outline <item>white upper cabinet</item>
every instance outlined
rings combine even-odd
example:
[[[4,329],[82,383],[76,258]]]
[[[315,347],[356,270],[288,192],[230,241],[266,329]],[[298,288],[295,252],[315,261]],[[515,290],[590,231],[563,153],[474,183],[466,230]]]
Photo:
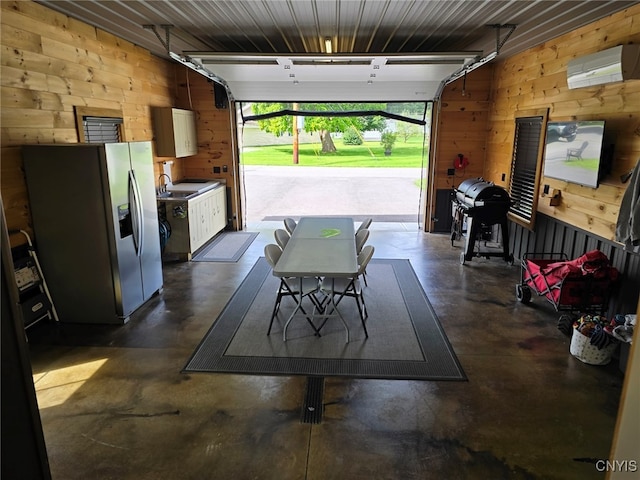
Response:
[[[165,108],[155,108],[153,112],[156,148],[156,156],[182,157],[190,156],[196,154],[198,150],[196,134],[196,125],[195,112],[188,110],[167,107]]]

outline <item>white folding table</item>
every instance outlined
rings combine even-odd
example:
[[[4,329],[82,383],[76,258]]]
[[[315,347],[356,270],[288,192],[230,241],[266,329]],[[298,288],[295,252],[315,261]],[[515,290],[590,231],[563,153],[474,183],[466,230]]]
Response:
[[[358,269],[353,218],[347,217],[302,217],[298,223],[273,270],[274,275],[280,277],[295,277],[300,278],[300,295],[296,297],[296,307],[285,324],[282,340],[286,341],[286,331],[289,324],[302,305],[302,277],[341,277],[350,278],[356,276]],[[344,325],[346,332],[347,344],[349,341],[349,330],[347,325],[336,305],[332,294],[329,299],[333,309]]]

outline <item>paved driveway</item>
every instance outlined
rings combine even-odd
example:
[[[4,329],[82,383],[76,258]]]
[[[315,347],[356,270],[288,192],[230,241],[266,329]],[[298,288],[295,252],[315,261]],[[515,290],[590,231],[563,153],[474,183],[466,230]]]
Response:
[[[420,188],[421,168],[366,168],[289,166],[285,167],[265,166],[244,166],[246,200],[245,205],[246,221],[251,222],[267,220],[279,220],[287,216],[297,217],[303,215],[344,215],[360,218],[364,216],[372,216],[376,221],[395,222],[417,222],[420,198]]]

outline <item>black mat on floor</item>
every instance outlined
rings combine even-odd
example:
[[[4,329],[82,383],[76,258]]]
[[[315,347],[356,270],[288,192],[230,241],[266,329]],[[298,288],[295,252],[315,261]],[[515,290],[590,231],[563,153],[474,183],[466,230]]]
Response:
[[[253,241],[258,235],[258,233],[252,232],[222,232],[209,244],[203,247],[192,259],[192,261],[215,262],[237,262],[241,257]]]
[[[367,284],[364,293],[369,315],[367,322],[369,337],[365,336],[353,298],[345,298],[340,304],[340,310],[349,327],[350,341],[346,343],[346,331],[338,318],[331,318],[323,328],[321,337],[316,336],[302,314],[295,317],[287,329],[287,341],[283,341],[282,328],[294,306],[292,298],[285,298],[270,335],[266,334],[279,280],[271,274],[271,269],[264,258],[260,258],[237,290],[196,349],[184,368],[185,373],[206,372],[268,375],[342,376],[357,378],[440,380],[467,380],[451,346],[408,260],[373,259],[367,269]]]

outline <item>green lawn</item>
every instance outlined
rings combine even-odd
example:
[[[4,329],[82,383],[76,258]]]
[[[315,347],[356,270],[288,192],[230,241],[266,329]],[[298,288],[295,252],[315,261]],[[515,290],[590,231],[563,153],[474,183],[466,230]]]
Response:
[[[580,168],[593,171],[598,171],[600,162],[599,158],[582,158],[584,159],[567,161],[565,164],[566,166],[574,168]]]
[[[303,166],[362,167],[421,167],[423,162],[423,147],[421,138],[410,138],[406,144],[401,139],[395,144],[390,156],[385,156],[379,141],[366,142],[362,145],[344,145],[340,139],[333,140],[338,152],[331,154],[320,154],[321,147],[319,143],[299,145],[299,165]],[[292,157],[293,153],[292,145],[270,145],[272,146],[250,147],[243,149],[241,159],[245,165],[265,165],[284,166],[293,165]]]

